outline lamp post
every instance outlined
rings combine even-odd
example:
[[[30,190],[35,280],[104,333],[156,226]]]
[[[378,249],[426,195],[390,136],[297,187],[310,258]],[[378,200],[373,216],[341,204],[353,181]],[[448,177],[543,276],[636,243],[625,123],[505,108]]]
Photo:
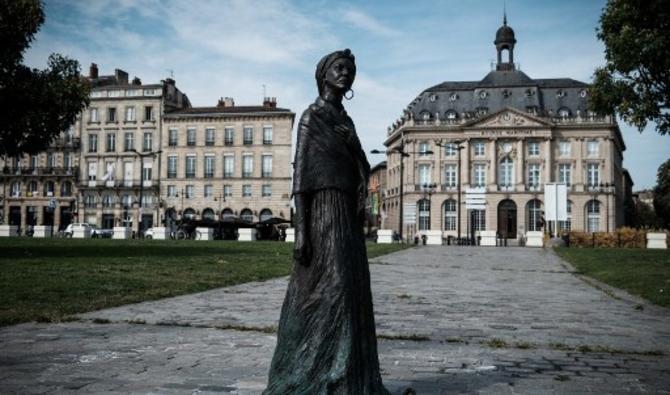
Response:
[[[461,231],[461,152],[465,147],[461,145],[463,141],[457,140],[446,144],[436,143],[437,146],[448,148],[446,147],[451,147],[457,150],[457,179],[456,181],[457,185],[457,241],[460,245]]]
[[[428,198],[428,203],[429,213],[431,212],[432,208],[432,195],[436,189],[437,185],[436,183],[426,183],[422,184],[421,188],[424,194],[424,199],[426,199],[426,195]],[[430,220],[429,218],[428,226],[428,230],[430,230],[431,229]]]
[[[376,149],[371,151],[372,154],[384,154],[389,155],[392,153],[396,153],[400,154],[399,198],[399,216],[398,220],[399,236],[402,241],[403,235],[403,206],[404,184],[404,157],[408,157],[412,154],[420,153],[425,154],[433,154],[433,151],[429,150],[421,152],[406,152],[404,149],[405,142],[401,140],[400,144],[394,147],[389,150],[381,151]]]
[[[137,236],[139,239],[141,232],[142,220],[143,190],[144,183],[143,164],[143,159],[146,157],[154,157],[162,152],[162,150],[157,151],[153,152],[141,153],[134,149],[129,151],[132,152],[140,158],[140,190],[138,210],[138,215]]]
[[[222,203],[226,201],[225,198],[225,194],[224,196],[223,192],[224,191],[220,192],[218,199],[217,197],[214,198],[215,202],[216,201],[218,200],[219,204],[219,211],[218,209],[219,220],[222,220]]]

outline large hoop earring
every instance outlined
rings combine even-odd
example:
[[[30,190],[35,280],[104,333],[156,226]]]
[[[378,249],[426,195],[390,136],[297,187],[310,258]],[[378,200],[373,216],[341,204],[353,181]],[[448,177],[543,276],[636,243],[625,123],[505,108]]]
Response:
[[[346,93],[345,91],[344,98],[347,100],[351,100],[354,96],[354,91],[353,89],[349,89]],[[351,94],[348,98],[347,96],[347,92],[348,93],[351,92]]]

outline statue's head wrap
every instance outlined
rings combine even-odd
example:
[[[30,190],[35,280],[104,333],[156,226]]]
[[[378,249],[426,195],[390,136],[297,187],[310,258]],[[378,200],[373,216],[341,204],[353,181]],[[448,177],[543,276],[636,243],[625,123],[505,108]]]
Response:
[[[352,63],[354,67],[354,74],[356,70],[355,61],[355,57],[348,48],[343,50],[333,52],[323,57],[318,63],[316,68],[315,77],[320,96],[322,94],[325,77],[328,69],[337,59],[344,58],[349,59]]]

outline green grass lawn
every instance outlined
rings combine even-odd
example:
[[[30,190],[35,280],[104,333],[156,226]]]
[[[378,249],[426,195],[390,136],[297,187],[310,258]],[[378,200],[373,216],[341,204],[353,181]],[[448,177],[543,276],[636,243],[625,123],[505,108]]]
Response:
[[[0,326],[30,321],[61,321],[73,314],[131,303],[202,291],[209,289],[252,281],[260,281],[290,274],[292,244],[276,242],[241,243],[232,241],[193,241],[38,239],[16,239],[0,239]],[[368,247],[369,258],[403,249],[402,245],[379,245],[371,243]]]
[[[623,289],[632,294],[640,296],[658,305],[670,307],[670,250],[659,250],[615,248],[556,248],[558,255],[574,265],[580,273],[594,278],[612,286]]]

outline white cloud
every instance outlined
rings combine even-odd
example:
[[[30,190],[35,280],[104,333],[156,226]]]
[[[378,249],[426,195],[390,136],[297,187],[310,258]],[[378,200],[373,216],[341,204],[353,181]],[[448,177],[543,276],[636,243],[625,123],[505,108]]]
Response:
[[[386,26],[376,19],[366,14],[359,10],[353,9],[348,9],[343,11],[342,16],[344,17],[345,21],[359,28],[384,37],[394,37],[398,36],[398,32]]]

